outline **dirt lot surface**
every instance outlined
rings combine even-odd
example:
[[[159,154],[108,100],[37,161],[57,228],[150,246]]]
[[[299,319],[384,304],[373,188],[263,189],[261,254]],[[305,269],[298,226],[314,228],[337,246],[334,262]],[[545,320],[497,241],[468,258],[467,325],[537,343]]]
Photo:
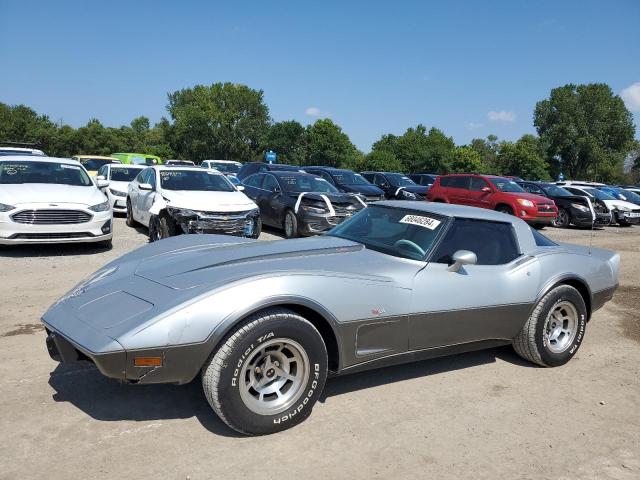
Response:
[[[244,478],[321,479],[346,478],[537,478],[640,479],[640,318],[637,307],[640,297],[640,228],[609,228],[596,232],[593,245],[617,250],[622,256],[621,285],[613,301],[594,315],[579,353],[567,366],[554,369],[539,369],[520,360],[508,347],[395,367],[329,380],[323,398],[307,421],[294,429],[268,437],[246,438],[231,432],[210,410],[198,381],[186,386],[126,386],[103,377],[89,363],[63,368],[49,358],[39,318],[49,305],[84,277],[117,256],[146,243],[146,232],[125,227],[123,219],[116,219],[114,249],[104,250],[89,246],[8,248],[0,250],[0,376],[1,388],[0,441],[0,478],[172,478],[181,479]],[[547,229],[546,234],[557,240],[588,244],[589,231]]]

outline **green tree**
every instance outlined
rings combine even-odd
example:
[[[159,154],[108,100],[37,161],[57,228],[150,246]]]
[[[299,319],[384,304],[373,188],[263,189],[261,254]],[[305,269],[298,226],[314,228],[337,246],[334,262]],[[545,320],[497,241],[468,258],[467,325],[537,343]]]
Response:
[[[216,83],[209,86],[199,85],[169,94],[167,108],[173,120],[172,145],[177,155],[193,160],[200,161],[207,158],[246,160],[256,157],[259,153],[260,141],[264,136],[270,121],[268,108],[264,102],[262,91],[252,89],[244,85],[228,83]]]
[[[449,173],[485,173],[487,169],[480,154],[476,150],[469,146],[459,146],[454,149],[449,166]]]
[[[490,172],[499,174],[503,172],[498,171],[497,159],[499,147],[498,138],[496,135],[491,134],[485,139],[476,138],[472,140],[470,146],[479,153],[483,163]]]
[[[447,173],[455,147],[455,143],[451,137],[447,137],[442,131],[436,128],[431,128],[428,133],[424,125],[419,124],[416,128],[409,128],[402,136],[396,136],[389,134],[383,135],[381,139],[373,144],[372,151],[384,151],[391,152],[403,165],[403,171],[418,172]]]
[[[306,158],[306,130],[299,122],[293,120],[274,123],[267,130],[262,141],[262,150],[274,150],[278,155],[278,162],[296,165],[304,165]]]
[[[635,129],[631,115],[618,95],[614,95],[610,87],[605,84],[577,85],[569,84],[552,90],[549,98],[537,103],[534,112],[534,124],[541,139],[545,145],[548,158],[552,161],[554,172],[561,171],[569,178],[575,179],[607,181],[621,174],[624,158],[631,148]]]
[[[363,156],[361,160],[354,169],[358,171],[377,171],[398,172],[402,172],[404,167],[403,165],[392,152],[383,150],[375,150]]]
[[[506,175],[514,175],[525,179],[540,180],[550,180],[549,166],[544,157],[544,152],[539,140],[536,136],[527,133],[514,143],[505,141],[500,143],[497,164],[499,167],[499,173]]]
[[[341,128],[330,119],[320,119],[306,128],[306,138],[307,154],[305,160],[305,165],[323,165],[335,167],[345,166],[354,164],[358,154],[356,147],[352,144],[348,136],[343,132]]]

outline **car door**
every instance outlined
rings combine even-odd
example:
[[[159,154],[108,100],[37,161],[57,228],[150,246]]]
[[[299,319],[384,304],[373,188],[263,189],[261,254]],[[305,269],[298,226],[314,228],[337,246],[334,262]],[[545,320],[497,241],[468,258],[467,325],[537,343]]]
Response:
[[[151,215],[149,211],[155,200],[156,192],[156,171],[151,168],[146,170],[143,178],[143,182],[152,186],[151,190],[139,190],[138,197],[138,208],[141,223],[148,227]]]
[[[470,176],[469,190],[467,194],[468,201],[467,204],[473,206],[481,208],[491,208],[491,202],[490,202],[492,190],[486,180],[481,177],[475,176]]]
[[[132,215],[135,221],[140,221],[140,215],[138,207],[139,195],[140,193],[139,184],[144,183],[144,178],[146,170],[145,169],[140,171],[140,172],[130,184],[128,190],[128,197],[131,205]]]
[[[488,340],[508,340],[515,337],[530,313],[540,286],[540,265],[536,258],[521,255],[516,235],[511,223],[456,218],[432,254],[428,263],[414,278],[411,311],[409,322],[409,350],[416,350]],[[477,255],[477,264],[464,266],[456,273],[448,270],[453,254],[460,250],[469,250]]]
[[[257,204],[260,210],[262,222],[268,225],[273,225],[267,213],[268,207],[268,196],[266,191],[261,187],[265,176],[263,173],[256,173],[245,177],[244,182],[242,182],[245,188],[244,193]]]
[[[282,188],[274,175],[267,173],[264,177],[262,185],[262,189],[264,193],[264,211],[270,225],[279,227],[282,225],[284,214],[284,208]]]
[[[386,199],[389,199],[394,197],[391,186],[384,175],[380,174],[375,174],[373,178],[373,183],[384,191]]]
[[[465,205],[470,205],[469,190],[471,176],[463,175],[450,176],[447,187],[447,196],[450,203]]]

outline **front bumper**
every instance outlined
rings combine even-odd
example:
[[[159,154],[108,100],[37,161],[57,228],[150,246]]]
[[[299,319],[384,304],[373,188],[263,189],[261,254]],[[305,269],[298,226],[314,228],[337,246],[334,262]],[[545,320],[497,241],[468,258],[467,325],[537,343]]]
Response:
[[[640,212],[631,212],[625,211],[615,210],[613,212],[616,223],[635,225],[640,223]]]
[[[110,192],[107,194],[110,205],[114,212],[121,213],[126,213],[126,196],[115,196]]]
[[[79,223],[20,223],[12,220],[12,216],[18,213],[29,211],[47,210],[51,211],[57,208],[28,205],[21,205],[19,209],[4,213],[0,213],[0,245],[55,243],[87,243],[104,241],[112,238],[113,214],[111,210],[103,212],[92,212],[85,207],[69,206],[58,210],[65,211],[79,211],[90,216],[89,220]]]
[[[187,234],[194,233],[223,234],[249,237],[255,234],[260,213],[258,209],[241,212],[196,212],[174,208],[169,210],[169,213],[182,230],[182,232]]]
[[[354,210],[353,213],[349,213],[339,214],[332,216],[328,214],[319,214],[307,212],[299,212],[297,216],[299,227],[299,233],[303,235],[316,235],[327,231],[349,218],[360,210]]]

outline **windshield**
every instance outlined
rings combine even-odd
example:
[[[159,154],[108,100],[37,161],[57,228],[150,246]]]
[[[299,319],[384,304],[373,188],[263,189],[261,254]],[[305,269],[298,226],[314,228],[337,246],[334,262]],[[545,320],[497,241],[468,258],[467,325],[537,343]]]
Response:
[[[353,172],[347,171],[336,171],[332,172],[332,176],[338,185],[370,185],[370,183],[360,175]]]
[[[129,182],[133,180],[142,169],[138,168],[115,167],[111,167],[110,176],[110,180],[114,181]]]
[[[105,159],[80,159],[80,163],[88,170],[99,170],[103,166],[107,164],[113,163],[117,163],[116,159],[111,160]]]
[[[167,165],[178,165],[189,166],[193,166],[195,165],[193,161],[183,160],[169,160],[164,163]]]
[[[169,190],[196,191],[212,191],[231,192],[235,191],[234,187],[229,183],[223,175],[213,171],[181,170],[174,170],[160,171],[160,179],[162,189]]]
[[[640,204],[640,195],[632,191],[625,189],[620,189],[621,194],[625,197],[626,200],[631,202],[633,203]]]
[[[438,235],[445,223],[445,217],[427,212],[379,206],[373,205],[363,209],[355,215],[332,229],[327,235],[343,238],[363,244],[366,248],[390,255],[416,260],[424,260],[429,253]]]
[[[280,183],[285,191],[292,193],[311,192],[319,192],[336,193],[339,191],[325,180],[310,174],[296,174],[288,175],[284,174],[278,176]]]
[[[490,178],[491,183],[502,192],[526,192],[521,187],[512,180],[507,178]]]
[[[551,184],[546,184],[542,187],[547,193],[548,195],[558,197],[562,197],[573,196],[573,194],[565,189],[561,187]]]
[[[22,155],[23,156],[42,156],[42,154],[37,151],[25,150],[0,149],[0,156]]]
[[[221,172],[226,173],[231,173],[235,174],[239,172],[240,166],[236,164],[232,163],[216,162],[209,162],[210,167],[214,168]]]
[[[594,188],[588,187],[583,187],[582,190],[583,190],[592,196],[599,200],[616,200],[616,198],[606,193]]]
[[[392,186],[399,187],[404,186],[417,185],[410,178],[402,174],[394,173],[386,173],[385,175],[388,180]]]
[[[60,184],[76,186],[92,186],[93,184],[86,172],[78,165],[67,164],[55,162],[25,161],[0,161],[0,184]]]

